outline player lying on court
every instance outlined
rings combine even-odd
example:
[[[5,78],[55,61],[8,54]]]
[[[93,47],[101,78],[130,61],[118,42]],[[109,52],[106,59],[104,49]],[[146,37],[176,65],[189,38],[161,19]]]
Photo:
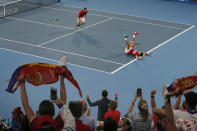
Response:
[[[146,52],[141,52],[133,49],[133,48],[135,45],[136,44],[135,39],[136,35],[140,34],[137,32],[133,32],[133,34],[132,43],[129,43],[128,39],[128,35],[124,35],[125,41],[125,42],[127,45],[125,49],[125,53],[134,55],[137,59],[142,59],[143,55],[150,55],[150,53]]]
[[[88,12],[88,10],[89,9],[85,8],[79,12],[77,18],[77,22],[78,22],[75,27],[77,30],[80,26],[81,25],[85,24],[85,19]]]

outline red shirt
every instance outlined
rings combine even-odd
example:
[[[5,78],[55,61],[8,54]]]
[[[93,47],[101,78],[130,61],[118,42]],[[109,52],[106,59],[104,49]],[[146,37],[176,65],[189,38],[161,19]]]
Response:
[[[56,118],[56,120],[55,118],[52,122],[52,126],[56,128],[58,130],[56,131],[61,131],[64,126],[64,122],[59,114]],[[32,121],[31,122],[31,131],[36,131],[40,128],[38,128],[39,122],[39,117],[34,117]]]
[[[153,131],[157,130],[156,129],[157,119],[157,115],[153,115],[154,126]]]
[[[84,11],[86,10],[81,10],[78,14],[79,19],[80,18],[86,16],[87,12]]]
[[[137,55],[138,57],[139,53],[137,50],[132,49],[130,50],[129,50],[128,54],[131,54],[135,56]]]
[[[109,116],[110,116],[116,121],[117,127],[119,125],[120,115],[120,111],[116,110],[111,110],[105,113],[105,119]]]
[[[79,120],[75,120],[76,126],[76,131],[93,131],[93,129],[88,125],[84,124]]]

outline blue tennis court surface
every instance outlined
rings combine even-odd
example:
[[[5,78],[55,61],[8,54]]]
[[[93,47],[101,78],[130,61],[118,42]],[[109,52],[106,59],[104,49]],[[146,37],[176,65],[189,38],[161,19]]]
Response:
[[[0,19],[0,27],[2,31],[0,33],[0,48],[28,54],[31,55],[55,60],[59,60],[63,56],[68,56],[70,64],[108,73],[114,73],[129,64],[135,61],[135,57],[124,53],[124,49],[126,45],[122,36],[125,33],[130,34],[135,31],[140,32],[140,35],[136,37],[136,41],[138,44],[134,48],[140,51],[148,51],[150,52],[185,32],[193,27],[193,25],[184,24],[165,21],[157,20],[122,14],[118,14],[107,12],[93,10],[89,10],[86,21],[87,22],[84,26],[77,30],[73,29],[76,23],[76,17],[80,9],[66,6],[50,5],[51,6],[39,8]]]

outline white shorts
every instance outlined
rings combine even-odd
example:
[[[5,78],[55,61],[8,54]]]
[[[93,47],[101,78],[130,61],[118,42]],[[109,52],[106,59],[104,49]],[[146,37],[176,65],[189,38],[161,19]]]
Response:
[[[132,50],[131,46],[129,49],[125,48],[125,52],[126,54],[131,50]]]
[[[81,17],[81,18],[78,19],[77,17],[78,24],[79,23],[85,23],[85,17]]]

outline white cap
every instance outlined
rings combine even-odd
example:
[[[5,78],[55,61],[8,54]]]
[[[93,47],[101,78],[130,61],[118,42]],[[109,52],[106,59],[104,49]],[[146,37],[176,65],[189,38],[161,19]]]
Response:
[[[67,65],[68,61],[68,57],[66,56],[64,56],[60,59],[59,64],[60,65],[68,66]]]

